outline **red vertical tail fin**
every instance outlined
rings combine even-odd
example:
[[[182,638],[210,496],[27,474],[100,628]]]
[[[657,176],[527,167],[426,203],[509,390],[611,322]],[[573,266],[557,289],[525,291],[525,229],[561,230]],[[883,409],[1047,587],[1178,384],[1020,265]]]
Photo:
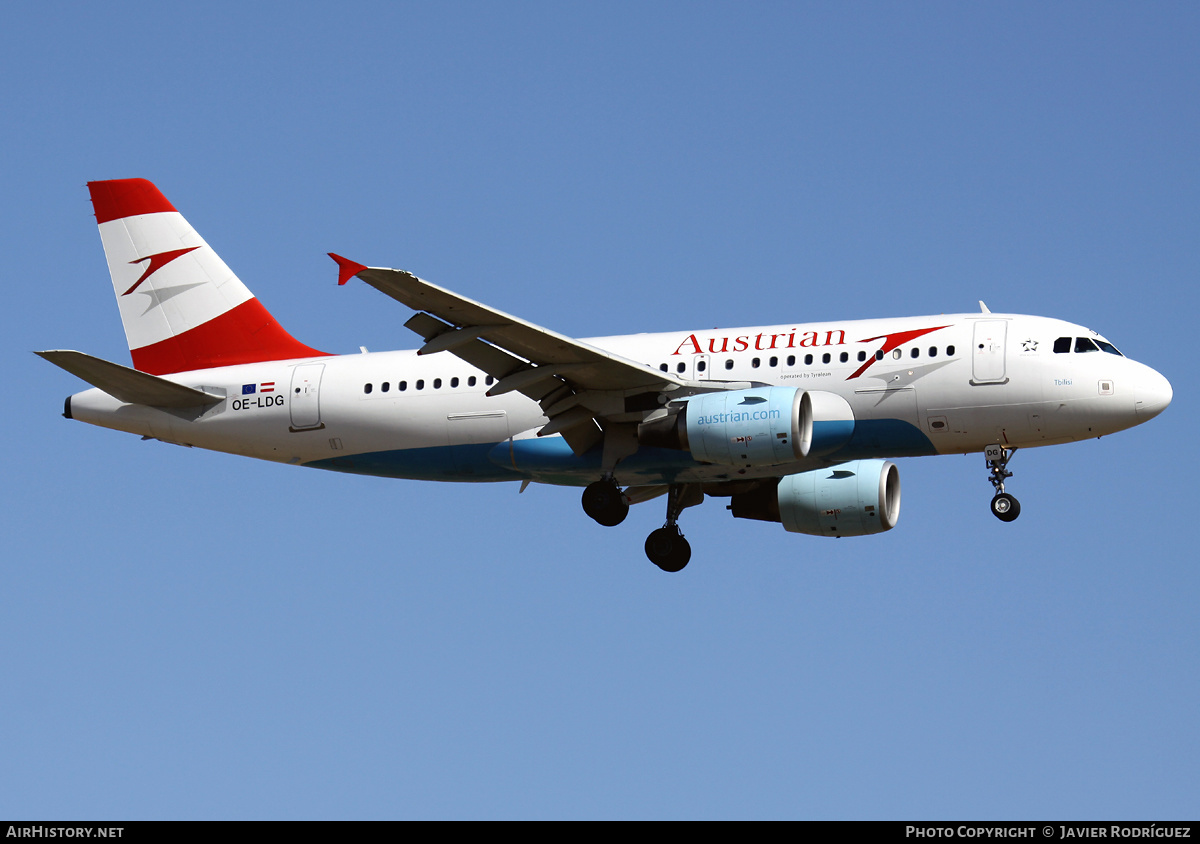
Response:
[[[151,182],[141,179],[88,182],[116,297],[135,368],[155,375],[261,361],[315,357],[327,355],[298,342],[272,316]]]

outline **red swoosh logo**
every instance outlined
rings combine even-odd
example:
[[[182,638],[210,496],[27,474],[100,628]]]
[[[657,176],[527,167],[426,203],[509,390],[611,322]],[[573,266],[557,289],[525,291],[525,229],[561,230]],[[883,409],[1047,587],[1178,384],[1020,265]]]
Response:
[[[886,341],[880,350],[884,355],[904,344],[919,337],[950,326],[945,325],[937,327],[900,332],[869,338],[859,341],[864,343],[882,340]],[[850,380],[859,377],[872,365],[879,359],[873,355],[856,371],[845,380]]]
[[[130,262],[130,264],[138,264],[148,259],[149,263],[136,283],[121,295],[128,295],[133,292],[152,274],[175,259],[201,247],[197,246],[153,254]]]

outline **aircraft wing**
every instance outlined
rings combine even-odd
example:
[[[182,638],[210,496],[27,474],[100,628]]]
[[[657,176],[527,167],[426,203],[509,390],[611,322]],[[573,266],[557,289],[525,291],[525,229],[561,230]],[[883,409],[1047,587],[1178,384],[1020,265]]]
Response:
[[[427,341],[417,354],[448,351],[498,379],[487,393],[492,396],[516,390],[539,402],[550,421],[539,435],[561,433],[577,452],[591,447],[599,438],[597,424],[634,422],[666,402],[665,394],[684,395],[734,387],[729,382],[699,382],[683,379],[595,347],[505,313],[421,279],[406,271],[365,266],[331,253],[340,268],[339,285],[355,276],[419,313],[404,324]]]

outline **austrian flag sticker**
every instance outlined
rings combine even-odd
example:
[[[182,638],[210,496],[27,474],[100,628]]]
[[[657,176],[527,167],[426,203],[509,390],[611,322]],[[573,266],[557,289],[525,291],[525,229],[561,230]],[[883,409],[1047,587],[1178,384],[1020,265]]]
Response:
[[[271,393],[275,391],[275,382],[263,382],[260,384],[246,384],[242,386],[242,395],[253,395],[257,393]]]

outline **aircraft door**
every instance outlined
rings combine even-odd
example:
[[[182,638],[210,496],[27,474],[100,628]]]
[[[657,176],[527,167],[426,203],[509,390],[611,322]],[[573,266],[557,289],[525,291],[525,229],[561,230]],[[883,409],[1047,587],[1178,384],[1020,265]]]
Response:
[[[1007,320],[976,320],[974,327],[972,354],[972,384],[985,384],[1002,383],[1006,381],[1005,354]]]
[[[324,428],[320,418],[319,393],[320,384],[325,364],[303,364],[295,367],[292,374],[290,398],[291,432]]]
[[[696,380],[710,380],[712,376],[711,377],[709,356],[705,354],[700,355],[695,355],[693,359],[693,372],[692,377]]]

